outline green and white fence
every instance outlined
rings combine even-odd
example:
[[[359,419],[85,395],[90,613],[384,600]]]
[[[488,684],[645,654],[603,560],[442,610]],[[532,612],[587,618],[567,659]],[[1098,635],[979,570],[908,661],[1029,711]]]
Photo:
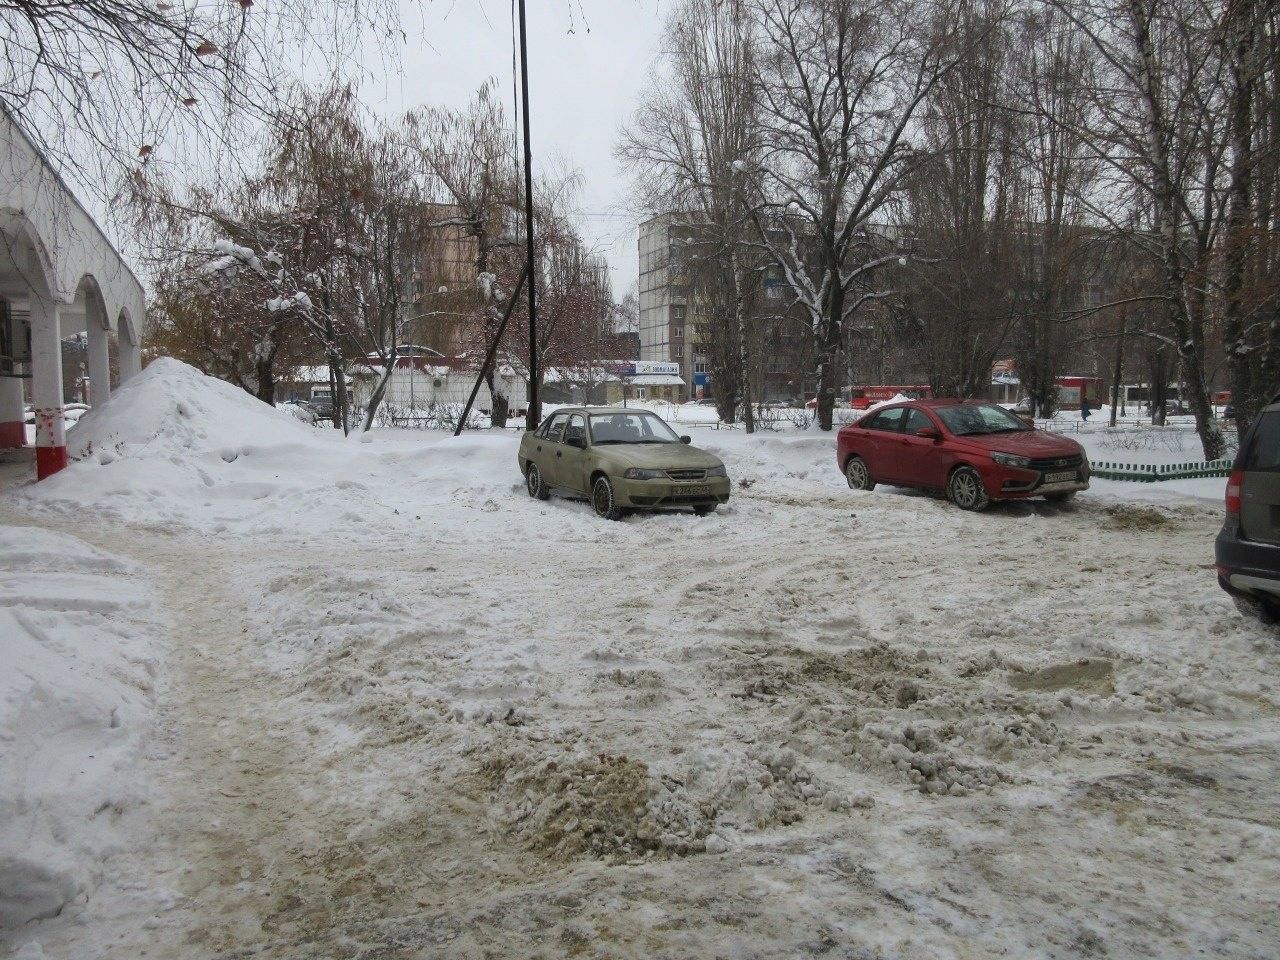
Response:
[[[1092,476],[1105,479],[1141,482],[1152,482],[1169,480],[1229,476],[1234,461],[1228,458],[1210,461],[1200,461],[1166,464],[1140,464],[1109,461],[1092,461]]]

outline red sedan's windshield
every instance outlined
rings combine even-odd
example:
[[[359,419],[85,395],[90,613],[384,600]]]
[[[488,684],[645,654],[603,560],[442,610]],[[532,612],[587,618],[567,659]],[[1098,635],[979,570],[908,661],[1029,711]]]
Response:
[[[1025,423],[1002,408],[993,404],[967,404],[962,405],[935,407],[934,411],[953,435],[963,436],[1025,431],[1031,429]]]

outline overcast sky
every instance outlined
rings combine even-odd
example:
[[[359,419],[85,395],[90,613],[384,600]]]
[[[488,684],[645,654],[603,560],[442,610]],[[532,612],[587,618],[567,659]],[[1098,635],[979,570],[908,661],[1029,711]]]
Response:
[[[584,180],[579,226],[587,240],[610,260],[615,296],[621,297],[637,278],[636,220],[624,211],[629,186],[612,155],[619,125],[631,114],[658,50],[662,21],[669,7],[669,0],[528,0],[532,142],[535,162],[555,156],[582,173]],[[512,114],[512,0],[403,0],[404,26],[409,37],[400,65],[363,83],[362,94],[370,105],[390,115],[423,104],[464,105],[485,79],[496,76]]]

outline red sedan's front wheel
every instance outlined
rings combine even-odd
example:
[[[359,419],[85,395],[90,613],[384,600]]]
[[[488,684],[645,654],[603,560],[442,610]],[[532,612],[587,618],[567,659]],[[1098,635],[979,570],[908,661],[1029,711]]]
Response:
[[[961,466],[953,471],[948,481],[947,490],[948,498],[957,506],[964,510],[975,511],[984,510],[990,502],[979,473],[971,467]]]

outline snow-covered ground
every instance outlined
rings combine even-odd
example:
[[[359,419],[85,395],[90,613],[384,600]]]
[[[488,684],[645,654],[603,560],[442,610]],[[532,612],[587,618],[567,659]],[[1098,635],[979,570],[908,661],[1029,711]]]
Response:
[[[93,548],[73,536],[33,527],[0,526],[0,705],[0,925],[12,926],[55,915],[69,903],[87,897],[98,880],[101,861],[122,842],[119,823],[143,803],[146,792],[136,773],[150,727],[155,669],[149,626],[149,594],[132,563]]]
[[[849,492],[834,464],[831,436],[689,428],[695,442],[722,455],[736,484],[731,505],[704,519],[685,514],[598,521],[582,503],[528,499],[514,465],[516,433],[461,437],[390,431],[344,442],[173,363],[158,363],[71,432],[82,460],[51,481],[10,491],[0,502],[0,522],[74,534],[119,567],[121,596],[151,598],[126,616],[162,667],[148,747],[132,755],[133,782],[145,786],[146,816],[122,816],[114,827],[119,850],[95,849],[97,878],[56,917],[6,931],[3,942],[37,957],[313,957],[1275,957],[1280,760],[1280,643],[1236,613],[1216,586],[1211,559],[1221,491],[1199,500],[1158,484],[1099,484],[1068,507],[1020,504],[968,515],[933,497],[889,489]]]

